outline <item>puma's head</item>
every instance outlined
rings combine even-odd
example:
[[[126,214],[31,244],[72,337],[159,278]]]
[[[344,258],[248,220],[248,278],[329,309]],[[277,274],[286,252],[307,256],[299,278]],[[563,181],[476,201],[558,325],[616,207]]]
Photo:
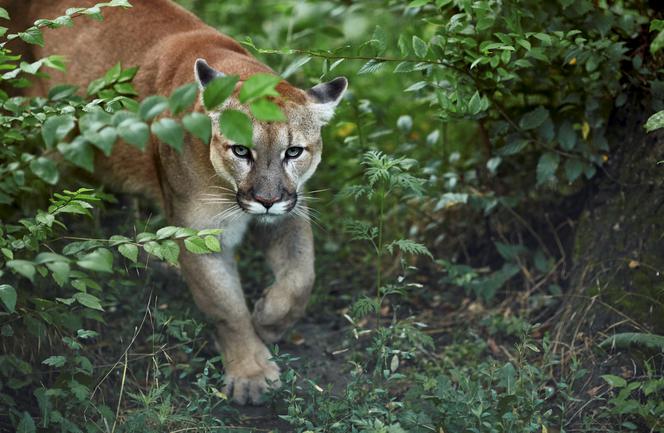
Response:
[[[348,85],[346,78],[340,77],[329,82],[320,84],[307,91],[298,90],[283,82],[275,88],[282,96],[275,100],[288,120],[282,122],[262,122],[255,119],[247,108],[233,96],[229,98],[222,108],[244,111],[253,121],[253,146],[249,147],[230,141],[221,134],[219,126],[219,112],[209,112],[213,122],[213,135],[210,145],[210,159],[216,173],[233,187],[238,205],[246,213],[269,216],[286,214],[295,208],[302,185],[311,177],[320,161],[322,152],[321,127],[330,120]],[[209,66],[205,60],[197,59],[194,73],[202,89],[215,78],[224,74]]]

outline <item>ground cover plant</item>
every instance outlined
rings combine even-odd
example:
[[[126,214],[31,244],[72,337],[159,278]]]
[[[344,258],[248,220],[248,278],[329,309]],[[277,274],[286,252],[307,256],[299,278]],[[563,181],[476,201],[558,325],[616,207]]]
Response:
[[[200,255],[219,251],[218,232],[168,226],[153,204],[138,198],[115,194],[92,179],[95,152],[111,153],[118,139],[142,149],[151,134],[178,149],[186,133],[209,140],[211,126],[206,117],[189,111],[199,89],[192,83],[169,94],[138,98],[132,84],[136,66],[118,64],[83,90],[66,85],[53,87],[41,98],[15,96],[38,77],[68,67],[64,58],[26,59],[12,51],[12,43],[42,44],[41,27],[85,26],[88,19],[103,19],[105,8],[130,8],[131,1],[116,0],[93,7],[74,8],[10,32],[13,17],[0,8],[0,101],[0,431],[127,432],[586,432],[664,432],[664,255],[662,248],[664,85],[664,17],[656,2],[567,0],[516,2],[448,0],[218,2],[210,0],[178,1],[209,24],[236,38],[280,75],[304,88],[343,73],[351,80],[350,90],[324,135],[324,161],[310,185],[317,250],[317,280],[307,316],[272,351],[283,367],[282,388],[268,395],[264,407],[242,408],[231,404],[223,391],[223,362],[215,350],[209,325],[197,310],[176,269],[182,248]],[[272,280],[260,255],[248,245],[239,252],[245,284],[255,294]],[[230,77],[203,96],[208,107],[222,105]],[[251,102],[264,101],[271,88],[258,82]],[[263,102],[255,109],[268,118],[279,114]],[[244,134],[241,119],[225,127]]]

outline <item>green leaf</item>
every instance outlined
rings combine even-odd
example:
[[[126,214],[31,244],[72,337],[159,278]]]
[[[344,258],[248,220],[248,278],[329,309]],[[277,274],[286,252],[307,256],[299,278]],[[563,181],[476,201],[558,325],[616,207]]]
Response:
[[[58,101],[66,99],[76,94],[78,87],[72,85],[68,85],[59,85],[55,86],[49,90],[48,97],[51,101]]]
[[[253,127],[251,120],[245,113],[235,110],[224,110],[220,118],[220,126],[222,133],[227,139],[239,144],[250,146],[252,145]]]
[[[48,118],[44,123],[42,127],[42,137],[47,148],[51,148],[68,134],[75,126],[74,117],[71,115],[61,115]]]
[[[132,7],[128,0],[111,0],[111,3],[110,1],[109,6],[113,7],[130,8]]]
[[[385,51],[387,47],[387,34],[385,30],[380,26],[376,26],[370,42],[372,46],[376,47],[376,55],[378,56],[382,55]]]
[[[154,241],[149,241],[143,245],[144,250],[149,254],[154,256],[161,260],[163,257],[161,250],[161,246],[158,242]]]
[[[145,232],[141,232],[143,233],[139,233],[136,237],[136,241],[140,243],[146,242],[157,238],[155,234],[153,233]]]
[[[99,334],[98,332],[91,330],[82,329],[78,329],[77,332],[77,337],[81,339],[88,339],[97,337]]]
[[[200,230],[197,232],[198,236],[202,236],[213,235],[217,236],[221,234],[224,231],[221,229],[202,229],[204,230]]]
[[[259,73],[252,76],[244,82],[241,88],[239,96],[240,102],[245,103],[260,97],[267,96],[277,96],[279,95],[275,88],[277,84],[281,81],[281,77],[269,74]]]
[[[169,107],[168,102],[166,98],[162,96],[157,95],[153,95],[146,98],[142,101],[139,107],[139,114],[142,119],[146,121],[151,119],[155,117],[165,111]]]
[[[36,27],[29,27],[25,32],[21,32],[18,34],[21,39],[29,44],[38,45],[42,47],[44,46],[44,42],[43,35],[40,29]]]
[[[178,232],[179,228],[180,227],[172,226],[166,226],[161,228],[154,234],[156,235],[156,239],[160,240],[172,237],[174,235]]]
[[[112,253],[108,249],[100,248],[88,254],[77,261],[77,265],[82,268],[94,271],[112,273],[113,257]]]
[[[73,296],[77,302],[86,307],[100,311],[104,311],[102,307],[99,299],[95,296],[88,293],[82,292],[78,292]]]
[[[561,125],[558,134],[558,140],[560,143],[562,148],[567,151],[571,151],[575,147],[577,140],[577,136],[573,128],[571,123],[568,121],[564,121]]]
[[[512,138],[508,137],[508,144],[504,146],[498,150],[498,154],[502,156],[507,156],[514,155],[519,153],[529,144],[529,140],[521,138]]]
[[[88,398],[90,391],[88,387],[80,383],[73,378],[68,384],[69,388],[74,396],[81,402]]]
[[[565,161],[564,168],[565,173],[567,180],[571,183],[573,182],[583,173],[584,165],[582,161],[576,158],[570,158]]]
[[[664,20],[656,19],[654,19],[650,21],[649,32],[656,31],[660,31],[664,30]]]
[[[127,82],[132,80],[135,76],[139,69],[137,66],[135,66],[123,70],[118,77],[116,81],[119,83]]]
[[[429,0],[412,0],[408,5],[409,8],[420,7],[425,5],[429,3]]]
[[[184,242],[185,248],[190,252],[196,254],[205,254],[210,252],[208,248],[204,239],[198,236],[191,236],[193,237],[186,238]]]
[[[179,152],[181,152],[184,138],[184,131],[181,125],[174,120],[169,118],[163,118],[151,124],[151,131],[163,142],[174,148]]]
[[[647,132],[651,132],[657,129],[664,127],[664,109],[650,116],[644,126]]]
[[[64,366],[66,362],[66,358],[63,356],[51,356],[42,361],[42,364],[58,368]]]
[[[51,271],[53,279],[55,280],[57,284],[61,287],[69,280],[70,272],[70,267],[69,263],[65,262],[52,262],[45,265]]]
[[[283,79],[287,78],[296,72],[301,69],[301,67],[309,62],[313,58],[310,56],[304,56],[296,59],[286,67],[280,75]],[[332,70],[332,67],[329,68]],[[344,59],[339,59],[342,60]]]
[[[211,127],[211,121],[208,115],[202,113],[195,112],[187,114],[183,117],[182,122],[186,130],[202,141],[206,144],[209,144],[212,132]]]
[[[150,133],[148,125],[141,121],[133,118],[129,118],[122,121],[117,127],[117,131],[122,140],[136,147],[141,150],[144,150],[149,139]]]
[[[109,84],[114,83],[120,76],[122,70],[121,65],[119,62],[112,67],[108,70],[104,76],[104,81]]]
[[[167,262],[171,264],[176,265],[178,261],[180,250],[180,248],[177,242],[172,240],[166,240],[161,243],[161,250],[163,257]]]
[[[654,55],[663,48],[664,48],[664,31],[660,31],[657,35],[652,41],[650,45],[649,50],[652,55]]]
[[[63,156],[67,160],[91,173],[94,171],[94,151],[92,145],[81,136],[77,136],[71,143],[59,143],[57,147],[58,150]]]
[[[35,274],[36,269],[33,263],[25,260],[11,260],[6,262],[6,266],[11,269],[15,272],[23,276],[33,282]]]
[[[84,138],[93,144],[104,153],[105,156],[110,156],[112,149],[114,144],[117,139],[117,133],[115,128],[111,126],[107,126],[97,131],[88,130],[83,134]]]
[[[91,96],[96,94],[100,92],[107,84],[104,80],[103,78],[99,78],[90,82],[87,88],[87,94]]]
[[[190,106],[194,102],[198,92],[198,85],[195,83],[190,83],[179,87],[172,93],[169,99],[169,103],[170,109],[173,114],[177,114]]]
[[[214,79],[206,85],[203,91],[203,99],[204,105],[207,110],[212,110],[223,104],[226,100],[233,92],[239,80],[239,76],[235,75],[219,77]]]
[[[278,105],[264,98],[251,102],[250,107],[251,112],[258,120],[265,121],[277,121],[279,122],[287,120],[281,109],[280,109]]]
[[[476,91],[471,98],[468,104],[468,110],[469,114],[474,115],[478,114],[481,110],[481,97],[478,91]]]
[[[59,178],[59,172],[55,163],[51,159],[41,156],[34,159],[30,162],[30,169],[35,175],[49,184],[54,185],[58,182]]]
[[[537,184],[540,185],[551,180],[554,176],[558,167],[560,160],[560,158],[558,154],[551,152],[544,152],[541,156],[538,162],[537,169]]]
[[[136,263],[138,258],[138,248],[135,244],[125,243],[127,244],[122,244],[118,246],[118,252],[123,256],[130,260],[134,263]]]
[[[0,299],[9,313],[14,313],[17,299],[17,294],[15,289],[11,286],[3,283],[0,287]]]
[[[10,17],[7,10],[5,8],[1,7],[0,8],[0,18],[9,20],[10,18]]]
[[[113,86],[113,88],[118,94],[125,95],[134,96],[138,95],[138,94],[134,87],[131,83],[118,83]]]
[[[426,56],[428,51],[428,46],[426,42],[417,36],[413,36],[412,40],[412,44],[414,52],[415,52],[416,56],[422,58]]]
[[[549,118],[549,114],[548,110],[541,106],[523,115],[519,122],[519,125],[522,129],[527,130],[534,129],[540,126]]]
[[[366,63],[362,66],[358,72],[358,74],[366,74],[375,72],[382,68],[385,63],[385,62],[381,60],[371,59]],[[395,72],[397,72],[396,70],[395,68]]]
[[[221,248],[220,243],[218,237],[210,235],[204,237],[205,244],[208,249],[213,252],[220,252]]]
[[[626,386],[627,384],[626,380],[624,378],[614,375],[606,374],[608,375],[602,375],[601,378],[605,380],[611,387],[616,388],[621,388]]]
[[[26,410],[22,416],[16,428],[16,433],[36,433],[36,426],[30,414]]]

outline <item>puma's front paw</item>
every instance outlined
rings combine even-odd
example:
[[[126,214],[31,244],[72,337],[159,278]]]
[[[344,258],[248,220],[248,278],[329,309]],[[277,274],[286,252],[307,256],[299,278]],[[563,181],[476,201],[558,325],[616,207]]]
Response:
[[[285,296],[281,298],[277,297],[279,292],[275,291],[268,291],[265,297],[259,299],[255,305],[252,317],[252,322],[257,333],[263,341],[269,344],[279,341],[284,333],[297,319],[301,317],[304,311],[304,305],[297,305]]]
[[[226,368],[224,393],[237,403],[243,405],[247,403],[257,405],[262,403],[262,396],[269,389],[278,389],[281,385],[279,377],[280,370],[276,363],[269,359],[271,356],[267,348],[249,356],[240,358],[236,358],[235,362],[229,362]]]

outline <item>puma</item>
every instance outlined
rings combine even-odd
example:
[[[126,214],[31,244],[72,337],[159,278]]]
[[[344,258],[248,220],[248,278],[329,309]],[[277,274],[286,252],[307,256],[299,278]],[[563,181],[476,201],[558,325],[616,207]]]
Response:
[[[161,204],[169,223],[198,229],[221,228],[222,253],[214,255],[196,255],[183,252],[180,259],[181,271],[198,306],[214,324],[224,363],[227,395],[240,404],[258,404],[267,388],[279,386],[279,369],[265,344],[276,342],[289,326],[302,316],[314,282],[314,251],[311,229],[301,195],[305,183],[313,174],[321,159],[322,146],[320,129],[330,120],[348,85],[346,78],[340,77],[305,91],[281,81],[277,87],[280,105],[288,121],[275,123],[254,122],[253,148],[249,148],[232,142],[222,136],[217,124],[220,113],[208,112],[215,127],[210,145],[189,136],[181,154],[153,139],[144,153],[125,143],[117,143],[110,157],[96,155],[95,168],[100,180],[119,191],[144,194]],[[237,74],[244,80],[256,73],[275,73],[253,57],[235,41],[206,25],[195,16],[168,0],[135,0],[132,9],[103,8],[104,21],[82,20],[72,28],[44,29],[45,46],[15,47],[30,60],[53,54],[63,55],[68,63],[68,73],[52,72],[50,80],[41,80],[25,91],[29,95],[44,95],[49,87],[63,82],[85,86],[120,61],[124,67],[140,66],[133,83],[142,98],[152,94],[169,95],[175,88],[196,79],[202,88],[220,74]],[[247,230],[254,231],[276,280],[266,289],[251,313],[246,303],[233,253]],[[62,15],[67,8],[94,5],[92,0],[6,0],[0,2],[9,10],[14,26],[27,27],[38,18],[52,18]],[[248,111],[234,96],[224,107]],[[202,101],[197,101],[195,110],[204,111]]]

